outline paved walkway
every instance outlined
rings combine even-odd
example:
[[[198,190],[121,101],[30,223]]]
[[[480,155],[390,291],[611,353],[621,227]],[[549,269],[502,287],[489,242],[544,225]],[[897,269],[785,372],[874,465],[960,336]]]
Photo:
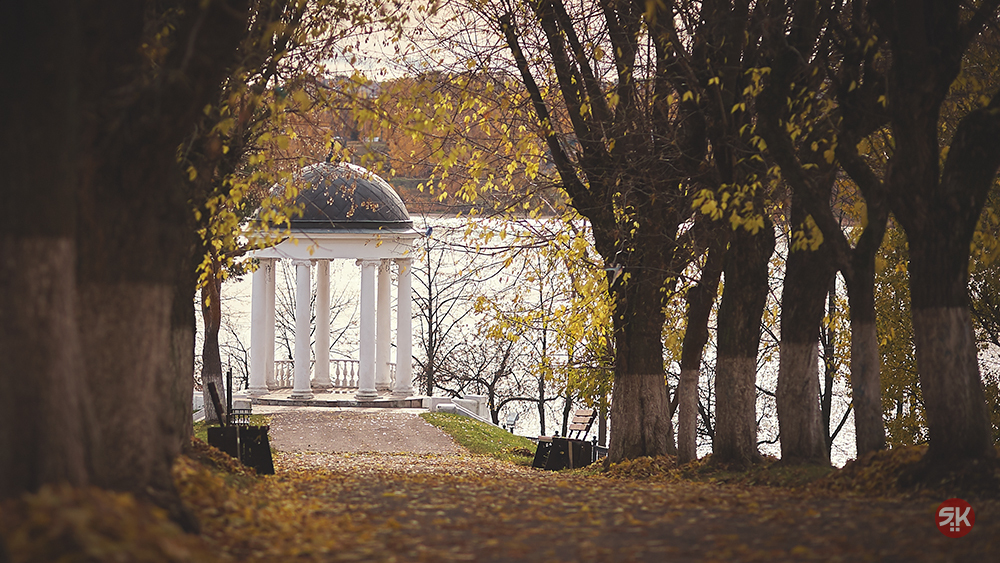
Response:
[[[417,416],[424,409],[346,408],[291,407],[271,407],[254,405],[254,414],[271,414],[270,441],[275,449],[285,452],[356,453],[362,452],[424,454],[446,454],[457,455],[464,452],[448,435]]]

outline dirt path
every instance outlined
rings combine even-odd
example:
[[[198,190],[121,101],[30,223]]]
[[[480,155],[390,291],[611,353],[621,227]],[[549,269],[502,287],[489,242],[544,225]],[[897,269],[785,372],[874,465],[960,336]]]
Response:
[[[299,559],[321,561],[359,560],[388,561],[563,561],[567,562],[670,561],[1000,561],[1000,501],[976,501],[976,526],[966,538],[948,539],[936,529],[934,512],[942,499],[893,500],[760,487],[744,487],[693,482],[674,483],[620,480],[533,470],[465,453],[446,435],[411,413],[287,412],[272,416],[272,444],[280,451],[275,460],[283,496],[307,499],[308,527],[325,530],[317,537],[301,533],[289,549],[276,540],[266,552],[230,544],[236,559],[277,560],[293,549]]]
[[[324,537],[337,542],[337,550],[317,560],[448,561],[650,561],[922,561],[997,561],[1000,552],[1000,502],[978,502],[975,528],[963,539],[949,539],[936,530],[934,513],[940,499],[885,500],[757,487],[740,487],[693,482],[675,483],[629,481],[531,470],[472,456],[357,454],[281,454],[276,461],[279,473],[309,475],[292,485],[296,493],[310,499],[314,510],[335,522],[350,522],[352,533]]]
[[[464,452],[448,435],[424,421],[414,412],[379,409],[367,411],[288,411],[271,414],[271,445],[280,451],[293,452],[356,453],[363,452],[455,455]]]

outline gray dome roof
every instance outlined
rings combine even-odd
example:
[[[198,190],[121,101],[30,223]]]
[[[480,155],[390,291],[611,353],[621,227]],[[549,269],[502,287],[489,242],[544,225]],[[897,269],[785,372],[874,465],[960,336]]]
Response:
[[[347,228],[377,229],[382,228],[412,228],[412,222],[400,197],[386,181],[362,167],[346,163],[319,163],[303,168],[297,178],[302,187],[295,204],[303,206],[303,215],[291,219],[291,229],[296,230],[337,230]]]

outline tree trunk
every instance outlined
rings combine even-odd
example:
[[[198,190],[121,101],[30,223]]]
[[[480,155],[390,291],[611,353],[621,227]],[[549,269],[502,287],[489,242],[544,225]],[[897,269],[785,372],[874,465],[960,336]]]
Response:
[[[165,371],[158,374],[156,387],[162,390],[162,396],[166,404],[161,414],[160,424],[167,429],[167,434],[173,438],[173,444],[167,444],[169,457],[173,458],[189,441],[193,433],[193,423],[192,411],[195,335],[195,304],[187,297],[195,294],[197,274],[194,263],[181,271],[191,272],[186,281],[182,278],[175,287],[171,315],[171,335],[170,358]]]
[[[708,323],[712,307],[715,301],[721,276],[726,246],[720,241],[713,241],[698,284],[687,292],[687,325],[682,346],[680,379],[677,390],[678,402],[678,428],[677,435],[678,463],[683,464],[697,459],[698,387],[703,350],[709,338]]]
[[[567,395],[566,399],[564,403],[562,414],[562,435],[567,436],[568,434],[570,417],[572,410],[573,403],[571,398]]]
[[[718,352],[715,383],[716,391],[716,423],[713,448],[713,461],[736,467],[745,467],[761,459],[757,447],[757,430],[755,414],[756,390],[755,386],[757,354],[759,348],[761,321],[768,291],[768,263],[774,248],[774,236],[772,223],[765,218],[765,227],[754,236],[741,228],[735,232],[726,258],[724,290],[718,313]]]
[[[540,374],[538,380],[538,408],[540,428],[540,436],[546,436],[545,421],[545,380],[544,375]]]
[[[837,311],[837,284],[836,273],[831,278],[826,297],[827,301],[827,311],[828,325],[824,328],[820,327],[822,343],[824,363],[823,367],[824,383],[821,399],[821,424],[824,431],[826,450],[828,460],[832,449],[832,442],[835,437],[836,431],[831,432],[833,388],[837,368],[835,356],[836,352],[836,341],[837,333],[833,321]]]
[[[887,36],[892,53],[887,96],[895,145],[885,180],[892,211],[906,232],[910,253],[909,269],[914,339],[930,439],[926,467],[950,467],[960,460],[996,457],[978,364],[968,298],[968,273],[970,246],[977,222],[1000,163],[1000,96],[994,95],[987,106],[973,110],[962,118],[950,141],[939,139],[941,106],[961,69],[963,55],[986,22],[995,22],[995,5],[987,4],[970,9],[979,13],[970,18],[964,3],[955,0],[930,3],[881,2],[870,7]],[[942,146],[949,146],[941,170]]]
[[[830,464],[826,447],[826,435],[820,412],[818,370],[819,333],[822,323],[824,304],[830,282],[835,272],[829,243],[814,250],[807,248],[789,249],[782,292],[780,357],[776,399],[782,463]],[[798,196],[792,195],[791,227],[793,231],[804,227],[807,215]]]
[[[603,447],[607,447],[608,425],[608,407],[606,394],[602,393],[598,409],[598,444]]]
[[[5,396],[20,403],[4,410],[0,442],[5,451],[25,450],[16,456],[17,470],[0,461],[0,490],[6,497],[51,482],[88,483],[139,494],[169,507],[179,505],[169,472],[186,428],[183,395],[190,399],[193,318],[185,310],[194,294],[188,270],[193,264],[191,194],[183,190],[176,159],[177,148],[190,133],[205,104],[214,97],[246,25],[245,6],[189,3],[182,12],[156,13],[146,2],[85,2],[78,7],[23,7],[19,18],[4,19],[16,28],[0,35],[14,41],[7,53],[32,68],[14,66],[23,87],[7,93],[23,103],[1,105],[34,121],[31,128],[4,113],[4,150],[14,134],[22,146],[8,154],[30,156],[8,170],[29,170],[12,178],[17,184],[10,208],[37,225],[24,230],[25,220],[8,222],[5,204],[0,239],[4,293],[0,298],[3,338]],[[140,46],[150,39],[143,34],[168,20],[172,29],[161,58],[151,64]],[[8,415],[38,421],[32,430],[6,423]],[[47,162],[25,167],[45,155]]]
[[[852,256],[853,273],[846,278],[850,311],[851,333],[851,377],[852,401],[854,410],[857,456],[885,448],[885,430],[881,400],[880,355],[875,319],[874,287],[875,283],[875,256],[879,245],[875,241],[882,241],[887,219],[882,215],[877,225],[872,217]]]
[[[669,413],[669,404],[663,364],[663,347],[661,336],[665,320],[662,306],[664,273],[658,269],[639,267],[625,273],[630,277],[615,293],[616,309],[614,315],[616,363],[611,405],[611,418],[614,426],[610,438],[608,462],[612,463],[644,456],[672,455],[676,453]]]
[[[216,276],[216,272],[211,272],[208,279],[202,287],[202,312],[205,332],[202,353],[202,390],[206,414],[205,418],[206,422],[215,424],[220,422],[220,413],[217,413],[211,399],[209,385],[214,383],[219,394],[222,409],[226,410],[226,402],[221,400],[224,396],[223,392],[225,388],[223,378],[221,356],[219,345],[219,334],[221,327],[221,280]]]
[[[193,326],[188,310],[193,294],[190,271],[194,264],[192,195],[186,191],[176,159],[177,146],[191,133],[204,105],[215,95],[247,21],[240,19],[240,7],[209,4],[203,9],[192,4],[175,23],[178,40],[184,40],[166,53],[157,81],[125,69],[148,69],[137,57],[147,18],[163,15],[150,13],[144,4],[125,3],[88,5],[84,37],[88,39],[87,53],[102,64],[83,76],[81,95],[86,102],[82,146],[89,148],[80,182],[77,233],[77,271],[78,313],[85,364],[84,375],[92,397],[99,435],[88,456],[94,483],[102,487],[133,492],[165,506],[178,518],[180,503],[171,478],[172,462],[187,426],[180,418],[188,412],[190,365],[191,352],[175,349],[190,345]]]
[[[17,236],[3,231],[0,235],[0,358],[0,377],[4,390],[0,397],[0,464],[0,500],[36,489],[45,483],[64,482],[80,486],[87,484],[88,478],[85,456],[89,449],[91,425],[87,391],[79,376],[82,352],[79,343],[76,319],[75,278],[70,265],[76,260],[72,240],[50,236]],[[20,185],[30,192],[29,197],[45,194],[44,182],[31,182]],[[14,209],[26,209],[16,197],[6,201]]]
[[[995,457],[990,421],[978,365],[976,342],[967,301],[968,257],[969,241],[951,239],[943,229],[935,229],[935,236],[916,237],[910,240],[910,279],[913,327],[917,361],[930,435],[928,459],[953,463],[957,460]]]
[[[75,264],[75,184],[77,148],[75,136],[79,110],[76,86],[79,58],[76,4],[41,1],[10,4],[0,20],[0,47],[7,56],[5,71],[9,83],[20,86],[0,90],[0,162],[5,172],[0,184],[3,201],[0,208],[0,379],[0,500],[38,489],[42,484],[63,482],[79,486],[88,484],[86,460],[91,428],[89,398],[79,376],[82,354],[76,321]]]

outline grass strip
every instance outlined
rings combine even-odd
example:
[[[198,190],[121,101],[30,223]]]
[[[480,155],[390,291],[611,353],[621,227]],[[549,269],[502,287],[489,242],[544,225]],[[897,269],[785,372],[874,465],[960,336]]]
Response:
[[[448,434],[459,444],[473,454],[487,456],[520,465],[529,466],[533,459],[535,444],[527,438],[515,435],[503,429],[473,419],[450,413],[420,413],[421,417],[430,424],[439,428]]]

